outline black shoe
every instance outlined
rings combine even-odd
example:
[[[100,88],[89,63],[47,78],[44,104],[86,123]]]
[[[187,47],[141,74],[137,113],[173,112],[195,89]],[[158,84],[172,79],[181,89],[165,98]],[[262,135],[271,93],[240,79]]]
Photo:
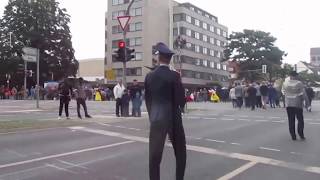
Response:
[[[295,141],[298,139],[296,137],[292,137],[292,140]]]
[[[93,118],[89,115],[84,116],[87,118]]]
[[[120,117],[120,115],[115,115],[118,117]]]
[[[307,139],[303,136],[299,138],[303,141],[304,141]]]
[[[80,116],[77,117],[80,119],[82,119],[82,117]]]

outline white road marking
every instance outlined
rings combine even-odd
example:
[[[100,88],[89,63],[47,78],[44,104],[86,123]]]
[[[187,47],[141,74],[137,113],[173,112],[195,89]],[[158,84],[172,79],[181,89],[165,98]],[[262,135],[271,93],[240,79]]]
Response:
[[[270,119],[281,119],[281,117],[267,117]]]
[[[248,119],[237,119],[240,121],[247,121],[248,122],[252,120]]]
[[[211,118],[202,118],[205,120],[216,120],[218,118],[213,118],[209,117]]]
[[[272,121],[270,122],[277,123],[285,123],[285,121]]]
[[[320,123],[309,123],[307,124],[314,125],[320,125]]]
[[[210,139],[205,139],[205,140],[213,142],[221,143],[225,143],[225,141],[218,140]]]
[[[264,150],[272,151],[279,152],[282,150],[276,149],[265,147],[259,147],[259,149]]]
[[[202,138],[194,137],[194,139],[199,140],[203,139]]]
[[[46,166],[54,168],[61,171],[67,172],[73,174],[78,174],[78,173],[71,170],[69,170],[65,168],[60,167],[52,164],[46,164]]]
[[[110,124],[102,123],[96,123],[96,124],[109,127],[112,126]]]
[[[97,150],[104,149],[112,147],[114,147],[126,144],[132,143],[135,141],[123,141],[125,142],[116,143],[108,145],[95,147],[91,148],[84,149],[70,152],[59,154],[51,155],[43,157],[32,159],[24,161],[17,162],[6,164],[0,165],[0,169],[16,166],[31,163],[41,161],[49,159],[62,157],[71,155],[76,154],[93,151]],[[79,130],[78,128],[77,130]]]
[[[216,180],[229,180],[244,172],[257,164],[257,162],[250,162],[246,164],[231,172],[222,177],[221,177]]]
[[[302,153],[294,152],[290,152],[290,154],[299,155],[304,155]]]
[[[264,118],[264,116],[251,116],[254,118]]]
[[[231,143],[229,144],[241,146],[241,144],[239,143]]]
[[[231,119],[224,118],[220,120],[224,121],[234,121],[236,119],[232,119]]]
[[[254,120],[257,122],[268,122],[268,120]]]
[[[0,113],[26,113],[37,112],[41,112],[44,110],[36,110],[33,109],[29,110],[25,110],[11,111],[3,111]]]
[[[127,128],[130,130],[141,131],[143,129],[133,128]]]
[[[235,117],[235,115],[224,115],[222,116],[229,117]]]
[[[70,166],[72,167],[76,167],[88,170],[88,168],[80,165],[65,161],[58,159],[56,159],[57,161]]]
[[[199,146],[187,145],[187,149],[191,151],[194,151],[207,154],[222,156],[224,157],[238,159],[253,162],[269,165],[280,167],[282,167],[295,170],[299,170],[313,173],[320,174],[320,167],[313,166],[309,166],[301,164],[291,162],[287,162],[270,158],[263,157],[246,154],[236,153],[224,152],[216,149],[204,147]],[[149,143],[149,142],[148,138],[135,136],[114,132],[101,130],[93,129],[82,127],[70,127],[71,129],[75,128],[79,130],[81,130],[85,132],[89,132],[108,136],[117,137],[133,141],[136,141],[145,143]]]
[[[27,157],[28,156],[20,153],[19,153],[16,151],[8,149],[5,149],[7,152],[12,154],[23,158]]]
[[[15,175],[28,172],[44,168],[47,168],[47,166],[40,166],[38,167],[32,168],[21,170],[23,171],[18,171],[10,173],[0,175],[0,178],[7,177],[8,176]]]
[[[247,115],[240,115],[237,117],[244,117],[245,118],[250,116]]]

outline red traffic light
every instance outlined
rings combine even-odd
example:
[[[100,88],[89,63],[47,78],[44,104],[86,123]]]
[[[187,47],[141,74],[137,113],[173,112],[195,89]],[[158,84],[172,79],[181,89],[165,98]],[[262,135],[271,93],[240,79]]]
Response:
[[[125,42],[123,41],[119,41],[118,46],[118,48],[125,48]]]

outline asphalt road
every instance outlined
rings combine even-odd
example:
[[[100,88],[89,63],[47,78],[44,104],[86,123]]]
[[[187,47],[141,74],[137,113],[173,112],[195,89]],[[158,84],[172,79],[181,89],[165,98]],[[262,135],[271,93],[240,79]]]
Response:
[[[312,113],[305,113],[305,129],[306,141],[291,141],[288,131],[287,119],[284,108],[252,111],[245,109],[240,110],[232,108],[230,104],[197,103],[188,105],[190,112],[184,115],[184,125],[187,137],[188,158],[185,180],[229,180],[320,180],[320,144],[318,138],[320,134],[320,103],[315,101]],[[95,118],[83,120],[90,123],[84,125],[35,130],[26,130],[0,134],[0,180],[54,180],[58,179],[71,180],[148,180],[148,121],[145,111],[142,118],[114,118],[114,102],[89,102],[89,112]],[[34,102],[28,101],[0,101],[0,121],[20,120],[27,121],[33,119],[47,121],[57,121],[57,101],[49,101],[41,102],[41,110],[34,110]],[[175,162],[172,148],[169,141],[165,149],[161,169],[161,176],[163,180],[173,180],[175,173]],[[75,103],[72,101],[72,118],[76,119]]]

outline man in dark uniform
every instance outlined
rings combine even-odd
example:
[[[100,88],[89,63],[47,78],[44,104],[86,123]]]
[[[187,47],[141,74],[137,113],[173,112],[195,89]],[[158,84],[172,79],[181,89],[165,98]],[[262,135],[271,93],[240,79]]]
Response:
[[[184,90],[179,73],[170,70],[169,65],[171,59],[174,53],[163,43],[158,43],[155,48],[159,53],[159,67],[158,67],[147,75],[145,81],[145,97],[146,105],[149,116],[150,124],[149,147],[149,172],[150,180],[160,180],[160,165],[167,134],[168,133],[174,149],[176,160],[176,180],[184,180],[184,175],[186,163],[186,143],[184,130],[182,122],[181,111],[184,107],[185,103]]]

